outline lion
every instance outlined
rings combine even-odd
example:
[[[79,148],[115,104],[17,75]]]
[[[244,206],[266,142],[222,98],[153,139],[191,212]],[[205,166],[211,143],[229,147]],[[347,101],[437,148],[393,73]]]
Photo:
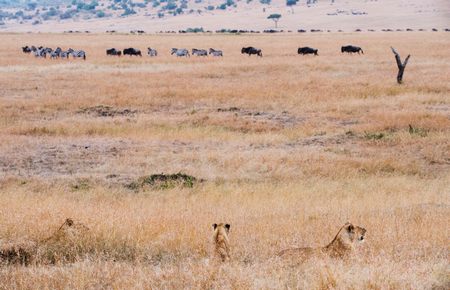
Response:
[[[90,230],[88,227],[81,223],[75,223],[72,218],[67,218],[64,223],[60,226],[58,230],[53,233],[50,237],[40,242],[43,243],[47,243],[68,242],[73,242],[86,236]]]
[[[49,237],[45,239],[37,241],[30,240],[26,240],[10,242],[4,242],[0,241],[0,263],[29,265],[32,262],[43,255],[47,257],[53,255],[57,255],[72,254],[71,251],[79,245],[80,241],[88,235],[89,228],[81,223],[76,223],[68,217],[63,224]]]
[[[39,242],[39,257],[44,261],[53,264],[60,262],[74,262],[87,251],[87,240],[90,236],[90,229],[81,223],[75,222],[68,217],[63,224],[49,237]]]
[[[216,252],[223,262],[228,261],[230,258],[230,247],[229,242],[228,235],[230,228],[230,224],[224,224],[222,223],[218,224],[214,223],[213,226],[214,230],[213,239],[215,244],[215,248]]]
[[[365,241],[365,237],[366,229],[356,226],[349,222],[347,222],[338,232],[334,239],[325,247],[315,248],[308,247],[304,248],[296,248],[286,249],[277,254],[282,257],[289,256],[300,256],[304,258],[308,258],[314,255],[323,256],[323,255],[328,256],[334,258],[345,258],[351,255],[352,252],[354,252],[356,246]]]

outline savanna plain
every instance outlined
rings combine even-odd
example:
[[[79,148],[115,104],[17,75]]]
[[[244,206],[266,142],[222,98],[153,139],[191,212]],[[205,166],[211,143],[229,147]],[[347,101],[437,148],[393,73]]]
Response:
[[[450,73],[450,34],[443,32],[281,34],[273,35],[126,35],[90,34],[0,34],[0,244],[46,240],[68,217],[89,227],[89,234],[50,250],[41,249],[27,265],[2,263],[0,267],[0,289],[440,289],[450,289]],[[288,262],[276,256],[279,251],[291,247],[322,246],[330,242],[341,226],[348,221],[367,229],[366,240],[352,257],[344,260],[314,258]],[[85,49],[87,61],[39,59],[21,52],[24,45]],[[214,256],[212,223],[230,223],[231,260],[223,263]],[[203,57],[178,58],[169,54],[171,47],[223,49],[224,58]],[[411,54],[402,85],[396,83],[397,68],[390,46],[395,47],[403,58]],[[143,51],[144,57],[106,57],[105,49],[135,47]],[[152,174],[189,174],[182,182],[152,179]],[[263,49],[263,58],[240,54],[241,46],[253,46]],[[362,46],[364,55],[341,54],[340,47],[347,44]],[[319,56],[298,56],[299,45],[319,48]],[[147,47],[157,48],[159,57],[151,58],[145,55]]]

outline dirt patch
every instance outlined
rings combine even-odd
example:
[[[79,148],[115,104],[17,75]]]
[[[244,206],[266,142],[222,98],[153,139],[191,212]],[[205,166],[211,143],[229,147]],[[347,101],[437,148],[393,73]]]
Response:
[[[89,107],[87,108],[83,108],[77,111],[77,113],[82,114],[86,114],[97,117],[107,117],[126,116],[134,116],[137,112],[137,110],[126,109],[122,109],[114,108],[110,106],[103,105],[99,105],[97,106]]]
[[[230,107],[228,108],[218,108],[215,112],[220,113],[210,117],[208,122],[214,125],[218,125],[222,121],[228,128],[245,132],[252,131],[257,132],[261,132],[277,130],[292,127],[304,121],[304,119],[291,114],[286,111],[280,112],[276,112],[256,111],[244,109],[236,107]]]
[[[322,134],[314,136],[303,138],[297,141],[285,144],[289,147],[301,147],[314,146],[323,147],[339,145],[344,145],[353,144],[358,137],[351,131],[349,131],[344,134],[332,135],[328,135]]]
[[[182,187],[193,188],[194,184],[198,182],[197,178],[186,174],[180,173],[174,174],[154,174],[146,176],[140,177],[137,181],[127,184],[126,187],[130,189],[135,190],[143,189],[149,187],[153,189],[168,189],[176,187]]]
[[[292,126],[299,123],[303,121],[303,118],[296,117],[286,111],[280,113],[260,111],[255,111],[243,109],[236,107],[232,107],[228,108],[221,108],[217,109],[217,112],[226,113],[234,113],[235,117],[249,118],[258,121],[269,121],[285,126]]]
[[[94,174],[97,172],[102,172],[102,167],[110,167],[122,155],[122,151],[127,149],[130,143],[123,141],[100,139],[91,139],[73,140],[70,142],[62,142],[58,139],[48,138],[44,138],[37,142],[32,138],[28,138],[21,139],[20,146],[11,146],[3,148],[0,154],[0,174],[10,174],[25,177],[55,177],[68,176],[75,177],[79,174]]]
[[[430,110],[440,112],[446,113],[450,112],[450,105],[448,104],[438,104],[434,105],[430,105],[425,108],[428,110]]]

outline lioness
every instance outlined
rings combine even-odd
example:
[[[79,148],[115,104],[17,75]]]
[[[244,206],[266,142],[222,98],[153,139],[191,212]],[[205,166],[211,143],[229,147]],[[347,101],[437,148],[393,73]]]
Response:
[[[325,247],[315,248],[308,247],[304,248],[295,248],[287,249],[282,251],[277,255],[282,256],[300,256],[304,258],[307,258],[315,254],[320,255],[324,254],[336,258],[344,258],[353,252],[355,246],[358,244],[363,242],[365,238],[366,229],[358,226],[355,226],[351,223],[347,222],[338,232],[334,239]]]
[[[219,255],[223,262],[224,261],[228,261],[230,258],[230,251],[228,235],[230,228],[230,224],[224,224],[222,223],[218,224],[214,223],[213,226],[214,230],[213,239],[214,240],[216,253]]]
[[[81,223],[75,223],[72,219],[68,218],[65,221],[53,235],[46,239],[40,243],[51,243],[62,242],[62,241],[66,242],[70,241],[71,242],[81,238],[86,235],[89,231],[88,227]]]
[[[54,253],[63,252],[69,249],[66,246],[70,247],[74,245],[87,235],[90,229],[81,223],[76,223],[68,217],[63,224],[48,238],[38,241],[23,241],[7,242],[0,241],[0,264],[4,263],[11,264],[18,264],[29,265],[39,254],[40,250],[47,248],[48,251]]]

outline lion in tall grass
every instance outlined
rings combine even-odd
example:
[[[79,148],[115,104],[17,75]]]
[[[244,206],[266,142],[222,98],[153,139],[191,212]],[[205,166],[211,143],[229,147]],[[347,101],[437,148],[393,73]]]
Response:
[[[224,262],[229,260],[230,258],[230,245],[228,235],[230,228],[230,224],[224,224],[222,223],[218,224],[214,223],[213,226],[214,230],[213,239],[215,246],[215,250],[218,255],[221,259]]]
[[[0,262],[8,264],[17,264],[28,265],[37,258],[38,261],[49,260],[53,263],[59,260],[73,260],[72,258],[79,254],[83,240],[87,235],[90,229],[81,223],[75,223],[72,219],[68,218],[50,237],[39,241],[26,241],[0,242]]]
[[[87,252],[87,242],[90,235],[90,229],[80,222],[76,222],[69,218],[67,218],[63,224],[49,237],[39,242],[39,246],[38,257],[41,262],[54,264],[60,262],[73,262],[83,255]]]
[[[50,237],[42,241],[41,243],[46,243],[67,242],[73,242],[82,238],[86,236],[89,232],[89,228],[83,224],[78,222],[74,222],[71,218],[67,218],[64,223],[60,226],[58,230],[53,233]]]
[[[278,255],[284,257],[297,257],[308,258],[312,256],[327,256],[335,258],[344,258],[350,256],[355,249],[355,247],[364,242],[365,238],[366,229],[356,226],[349,222],[348,222],[343,226],[342,226],[333,240],[329,244],[324,247],[314,248],[309,247],[303,248],[296,248],[286,249],[280,252]]]

